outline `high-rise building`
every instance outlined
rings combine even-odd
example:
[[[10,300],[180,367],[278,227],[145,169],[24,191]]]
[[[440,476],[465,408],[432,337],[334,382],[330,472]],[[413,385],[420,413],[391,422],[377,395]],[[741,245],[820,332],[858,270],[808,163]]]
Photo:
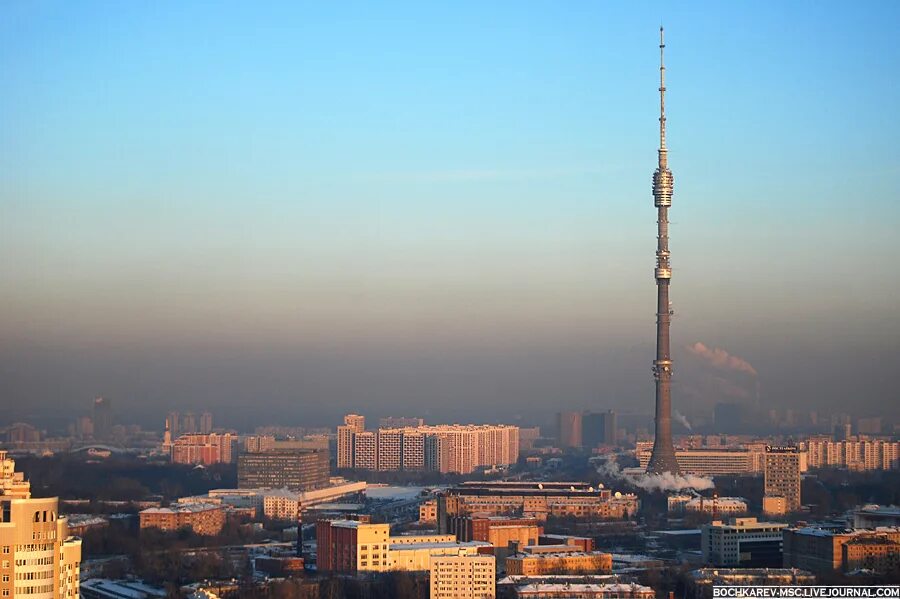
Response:
[[[202,434],[208,434],[212,432],[213,428],[213,417],[212,413],[208,412],[204,412],[200,415],[200,419],[199,432]]]
[[[652,473],[679,473],[671,433],[671,393],[672,359],[670,348],[670,324],[672,312],[669,297],[669,290],[672,273],[668,240],[668,210],[672,202],[674,177],[668,166],[666,142],[665,91],[664,40],[662,27],[660,29],[660,138],[658,154],[658,166],[653,175],[653,194],[658,213],[657,221],[658,227],[655,276],[657,288],[657,349],[653,367],[656,388],[654,444],[647,470]]]
[[[328,451],[320,449],[273,449],[254,453],[242,453],[238,458],[238,487],[242,489],[254,489],[269,488],[274,489],[285,488],[296,491],[307,491],[328,486],[330,476]]]
[[[174,411],[168,413],[166,417],[166,427],[170,432],[173,438],[177,438],[182,433],[181,426],[180,416],[178,412]]]
[[[518,427],[503,425],[447,425],[397,429],[380,429],[376,431],[353,431],[349,424],[338,428],[338,463],[340,467],[374,470],[432,470],[447,473],[470,473],[480,466],[513,465],[518,459]]]
[[[491,555],[470,555],[463,551],[455,555],[440,555],[431,557],[430,568],[430,598],[435,599],[493,599],[496,595],[495,574],[496,570],[495,557]]]
[[[189,412],[190,413],[185,413],[182,417],[181,428],[181,432],[185,434],[196,433],[198,429],[197,426],[197,422],[196,418],[194,414]]]
[[[344,417],[344,424],[337,429],[337,457],[336,464],[338,468],[354,468],[354,440],[355,434],[364,432],[365,428],[365,417],[357,414],[349,414]]]
[[[15,472],[15,462],[8,458],[6,451],[0,451],[0,562],[0,573],[0,597],[23,597],[75,599],[79,597],[81,551],[81,539],[70,536],[67,519],[59,514],[57,498],[32,498],[29,484],[21,473]]]
[[[353,434],[353,445],[354,449],[353,458],[353,467],[357,469],[374,470],[378,470],[378,434],[371,431],[358,432]]]
[[[583,422],[581,412],[559,412],[557,415],[557,438],[561,447],[568,448],[580,448],[583,442],[582,433]]]
[[[99,440],[109,440],[111,433],[113,424],[113,420],[111,402],[108,398],[98,397],[94,399],[93,410],[93,429],[94,437]]]
[[[796,446],[775,447],[768,446],[766,450],[764,480],[764,496],[780,496],[785,498],[786,508],[791,512],[799,510],[801,505],[800,458],[801,456]]]
[[[616,416],[615,412],[611,410],[597,413],[593,412],[586,412],[582,417],[582,439],[584,447],[589,448],[594,448],[600,445],[616,445],[617,441],[617,435]]]

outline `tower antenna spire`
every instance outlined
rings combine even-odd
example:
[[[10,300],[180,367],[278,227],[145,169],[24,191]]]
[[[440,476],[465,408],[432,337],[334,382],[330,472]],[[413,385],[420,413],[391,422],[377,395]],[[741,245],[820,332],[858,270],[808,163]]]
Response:
[[[659,46],[660,50],[660,85],[659,89],[660,97],[660,115],[659,119],[660,127],[659,160],[659,166],[663,169],[667,167],[666,129],[665,102],[665,75],[664,52],[665,48],[664,35],[664,29],[661,25],[660,30],[660,42]]]

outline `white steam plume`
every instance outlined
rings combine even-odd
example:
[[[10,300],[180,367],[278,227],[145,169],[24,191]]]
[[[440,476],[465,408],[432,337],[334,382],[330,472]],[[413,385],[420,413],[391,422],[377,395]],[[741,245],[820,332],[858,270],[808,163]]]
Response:
[[[599,474],[620,480],[639,488],[649,491],[678,491],[690,489],[697,490],[704,490],[713,488],[715,483],[710,479],[692,475],[676,475],[671,473],[657,474],[643,473],[639,475],[630,475],[622,473],[614,459],[607,459],[596,468]]]
[[[677,410],[674,410],[673,417],[680,423],[689,431],[693,431],[691,424],[684,415]]]
[[[757,377],[757,372],[751,364],[742,358],[732,355],[723,349],[719,348],[709,348],[701,342],[696,342],[695,344],[685,347],[690,353],[703,359],[713,366],[720,369],[725,370],[744,372]]]

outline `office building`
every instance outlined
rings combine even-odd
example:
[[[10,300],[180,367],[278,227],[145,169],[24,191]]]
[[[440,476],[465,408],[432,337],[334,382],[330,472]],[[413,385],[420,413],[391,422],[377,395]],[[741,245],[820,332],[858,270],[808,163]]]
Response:
[[[494,481],[490,482],[468,482],[451,488],[438,495],[438,529],[442,532],[449,532],[452,518],[458,516],[481,515],[512,515],[535,518],[544,522],[549,516],[601,519],[621,519],[629,517],[636,513],[640,505],[639,499],[633,494],[612,493],[609,489],[595,489],[584,482],[540,482],[511,481],[505,482]]]
[[[7,457],[7,452],[0,450],[0,563],[0,597],[41,597],[75,599],[79,597],[81,551],[81,540],[70,535],[67,518],[59,515],[58,498],[32,498],[30,486],[21,473],[15,471],[15,461]]]
[[[589,448],[593,448],[603,445],[608,445],[613,446],[617,444],[617,433],[616,414],[611,409],[600,413],[587,412],[582,415],[582,442],[584,447]]]
[[[792,446],[780,447],[767,446],[765,457],[764,488],[764,496],[780,496],[785,498],[788,512],[798,511],[801,505],[800,462],[800,454],[797,447]]]
[[[557,437],[560,447],[567,448],[581,448],[583,443],[582,432],[583,421],[581,412],[559,412],[557,415]]]
[[[182,528],[190,528],[195,534],[211,536],[220,533],[225,523],[225,510],[222,505],[198,503],[179,503],[171,507],[149,508],[139,512],[140,529],[154,528],[169,532],[176,531]]]
[[[884,573],[896,568],[900,559],[900,527],[884,527],[868,530],[859,530],[825,527],[807,526],[784,530],[784,552],[783,563],[784,567],[800,568],[814,573],[849,572],[862,568]]]
[[[306,491],[326,487],[329,483],[330,473],[328,451],[320,449],[274,449],[255,453],[242,453],[238,459],[238,487],[242,489],[258,489],[265,488],[276,489],[285,488],[295,491]]]
[[[496,571],[495,557],[488,555],[471,555],[465,552],[455,554],[451,553],[431,557],[429,572],[430,584],[430,599],[493,599],[496,595],[495,575]]]
[[[226,433],[218,434],[214,433],[208,434],[193,433],[181,435],[172,442],[170,448],[172,462],[178,464],[194,464],[209,465],[222,463],[227,464],[234,463],[235,449],[238,438],[236,434]]]
[[[93,434],[96,439],[105,441],[110,439],[113,425],[113,418],[111,402],[108,398],[98,397],[94,399],[93,410]]]
[[[764,453],[760,448],[680,448],[675,450],[675,456],[681,472],[701,476],[756,474],[762,473],[764,462]],[[639,462],[641,468],[648,468],[651,456],[651,444],[647,442],[637,442],[635,455]]]
[[[755,518],[733,518],[726,522],[717,520],[701,526],[701,548],[704,562],[711,565],[753,568],[766,567],[779,567],[782,562],[782,532],[788,524],[769,522],[760,522]]]

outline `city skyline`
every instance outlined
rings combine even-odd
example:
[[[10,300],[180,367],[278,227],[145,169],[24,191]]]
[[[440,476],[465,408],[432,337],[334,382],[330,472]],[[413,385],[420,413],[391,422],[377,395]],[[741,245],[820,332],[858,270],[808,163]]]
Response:
[[[232,6],[214,13],[198,6],[104,9],[92,4],[75,29],[64,29],[57,14],[28,4],[3,7],[0,80],[11,93],[0,99],[10,123],[0,157],[0,249],[6,292],[0,300],[0,361],[6,366],[3,405],[45,415],[61,408],[76,412],[99,394],[144,420],[182,405],[207,407],[228,421],[264,406],[270,414],[325,424],[366,405],[377,413],[413,413],[434,421],[536,417],[563,409],[652,410],[653,389],[646,372],[652,345],[646,166],[654,150],[655,26],[665,21],[676,92],[667,96],[679,181],[677,233],[673,407],[689,414],[725,400],[767,406],[839,412],[850,397],[859,413],[899,416],[889,376],[900,355],[900,330],[889,300],[900,292],[889,264],[898,211],[887,187],[898,167],[890,151],[899,126],[892,117],[900,92],[889,75],[900,68],[890,25],[898,9],[887,2],[865,12],[835,3],[812,7],[749,8],[696,4],[675,15],[651,5],[634,12],[579,3],[566,12],[527,7],[516,14],[495,6],[450,13],[436,7],[395,8],[377,19],[362,5],[357,19],[332,8],[273,7],[266,15]]]

